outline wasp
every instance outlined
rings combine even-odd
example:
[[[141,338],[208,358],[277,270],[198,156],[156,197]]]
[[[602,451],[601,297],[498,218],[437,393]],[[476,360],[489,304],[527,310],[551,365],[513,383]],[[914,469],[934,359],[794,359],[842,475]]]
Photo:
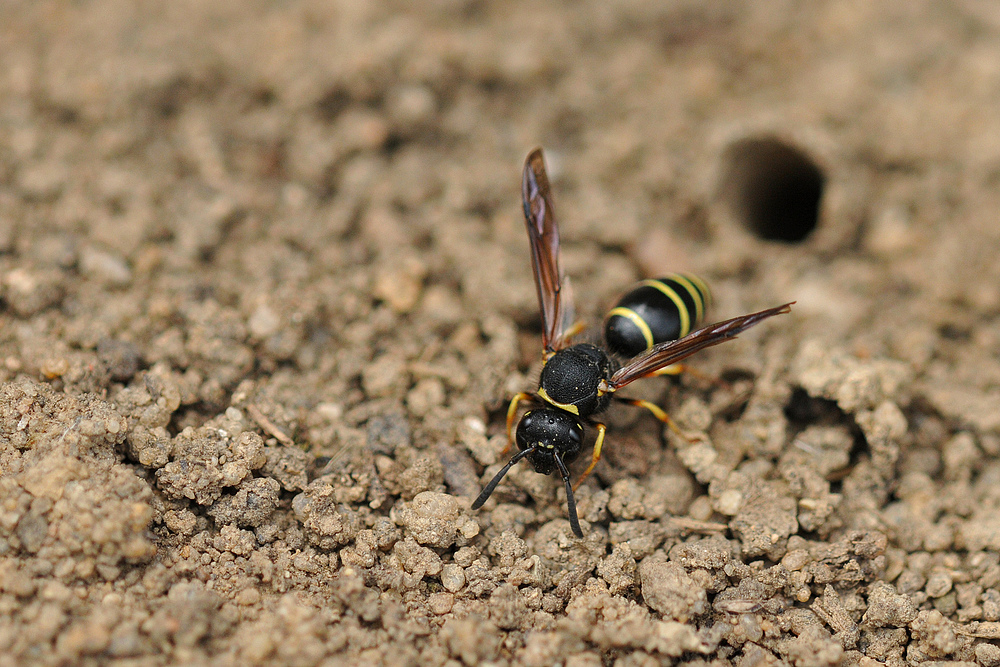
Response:
[[[626,295],[609,315],[606,326],[616,347],[605,349],[589,343],[571,344],[571,339],[583,328],[573,323],[573,311],[568,286],[560,269],[559,236],[542,150],[536,147],[526,158],[522,181],[522,200],[531,253],[533,273],[542,319],[542,367],[538,389],[533,393],[517,393],[512,399],[507,412],[508,450],[515,441],[518,449],[473,502],[472,509],[480,508],[512,467],[526,457],[538,474],[559,473],[565,486],[571,531],[582,538],[573,492],[599,462],[607,426],[592,417],[607,409],[613,400],[645,408],[665,424],[673,423],[664,411],[651,402],[619,397],[615,393],[638,379],[672,371],[680,361],[705,348],[724,342],[771,316],[790,312],[791,303],[728,320],[687,333],[684,326],[661,327],[658,317],[669,311],[680,320],[697,321],[706,301],[707,287],[682,276],[692,287],[681,285],[692,299],[686,303],[682,296],[668,308],[641,291],[650,286],[641,284]],[[568,465],[578,458],[583,444],[585,424],[597,430],[591,462],[575,485],[571,484]],[[618,316],[634,324],[638,321],[646,324],[641,348],[626,335],[619,336]],[[537,407],[526,411],[512,431],[520,403],[529,402]],[[614,350],[635,355],[623,364],[616,359]],[[641,304],[643,309],[630,308],[631,314],[624,314],[624,309]]]

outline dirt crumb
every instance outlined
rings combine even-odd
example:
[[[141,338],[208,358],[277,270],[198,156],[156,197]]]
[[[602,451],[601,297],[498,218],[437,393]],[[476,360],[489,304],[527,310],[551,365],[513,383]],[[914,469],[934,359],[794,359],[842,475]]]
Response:
[[[699,615],[705,611],[707,604],[706,592],[697,586],[695,582],[679,564],[644,559],[638,568],[643,599],[651,607],[668,619],[686,622],[690,617]]]
[[[463,546],[480,532],[478,523],[460,511],[458,500],[452,496],[446,494],[424,491],[416,495],[410,503],[401,505],[398,511],[398,520],[405,531],[411,534],[418,543],[435,548],[448,548],[454,545]]]

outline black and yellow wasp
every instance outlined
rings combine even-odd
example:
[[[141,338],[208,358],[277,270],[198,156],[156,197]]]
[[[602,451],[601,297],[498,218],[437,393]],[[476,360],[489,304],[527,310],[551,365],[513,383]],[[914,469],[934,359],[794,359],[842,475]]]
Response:
[[[474,510],[483,505],[512,466],[527,457],[537,473],[550,474],[558,470],[565,484],[570,525],[575,535],[582,537],[573,491],[598,463],[606,432],[606,426],[591,417],[605,410],[613,400],[647,408],[662,422],[672,423],[664,411],[650,402],[618,397],[614,393],[638,379],[667,372],[680,361],[701,350],[726,341],[767,318],[790,311],[791,303],[686,332],[701,317],[708,291],[698,280],[680,275],[638,286],[625,295],[607,319],[606,328],[614,352],[632,356],[622,366],[609,351],[591,344],[569,342],[581,327],[572,324],[572,305],[565,293],[559,258],[559,235],[541,148],[528,154],[523,172],[522,191],[524,212],[531,250],[533,271],[542,319],[543,366],[537,392],[515,394],[507,412],[508,447],[515,441],[519,450],[491,480],[472,504]],[[567,465],[578,457],[584,439],[584,423],[598,430],[591,461],[575,486],[571,485]],[[537,407],[524,413],[512,435],[515,418],[521,402],[534,403]],[[638,338],[626,330],[632,324],[639,330]],[[667,300],[642,291],[649,287]]]

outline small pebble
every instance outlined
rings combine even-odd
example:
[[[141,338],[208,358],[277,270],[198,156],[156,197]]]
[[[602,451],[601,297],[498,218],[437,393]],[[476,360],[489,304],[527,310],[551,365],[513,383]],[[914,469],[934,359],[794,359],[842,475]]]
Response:
[[[258,604],[261,599],[261,593],[255,588],[248,588],[241,591],[236,597],[236,604],[243,606],[252,606]]]
[[[739,512],[743,499],[742,493],[738,490],[734,489],[728,489],[720,494],[719,498],[714,504],[716,511],[727,516],[734,516]]]
[[[79,260],[81,273],[87,276],[101,280],[116,286],[124,287],[130,284],[132,280],[132,270],[124,259],[112,253],[92,247],[86,247],[81,250]]]
[[[941,570],[934,570],[928,578],[925,590],[930,598],[939,598],[947,594],[952,588],[953,581],[952,577],[947,571]]]
[[[433,613],[439,615],[443,615],[451,611],[454,604],[454,595],[449,592],[439,592],[428,595],[427,602],[427,608]]]
[[[445,589],[453,593],[462,589],[466,582],[465,574],[462,567],[453,563],[443,565],[442,571],[440,576],[441,582]]]
[[[414,257],[408,257],[379,272],[376,277],[373,292],[376,297],[384,301],[396,312],[401,314],[411,312],[419,300],[423,290],[423,282],[427,273],[427,267],[423,262]]]

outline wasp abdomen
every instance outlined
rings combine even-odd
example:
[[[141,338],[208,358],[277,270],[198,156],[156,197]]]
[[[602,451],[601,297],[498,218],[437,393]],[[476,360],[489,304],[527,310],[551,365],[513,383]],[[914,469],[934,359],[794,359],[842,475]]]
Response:
[[[608,313],[605,324],[605,341],[612,351],[624,357],[633,357],[660,343],[681,338],[691,332],[703,319],[709,299],[709,292],[706,284],[697,277],[686,274],[672,274],[662,278],[642,281],[622,297]]]

